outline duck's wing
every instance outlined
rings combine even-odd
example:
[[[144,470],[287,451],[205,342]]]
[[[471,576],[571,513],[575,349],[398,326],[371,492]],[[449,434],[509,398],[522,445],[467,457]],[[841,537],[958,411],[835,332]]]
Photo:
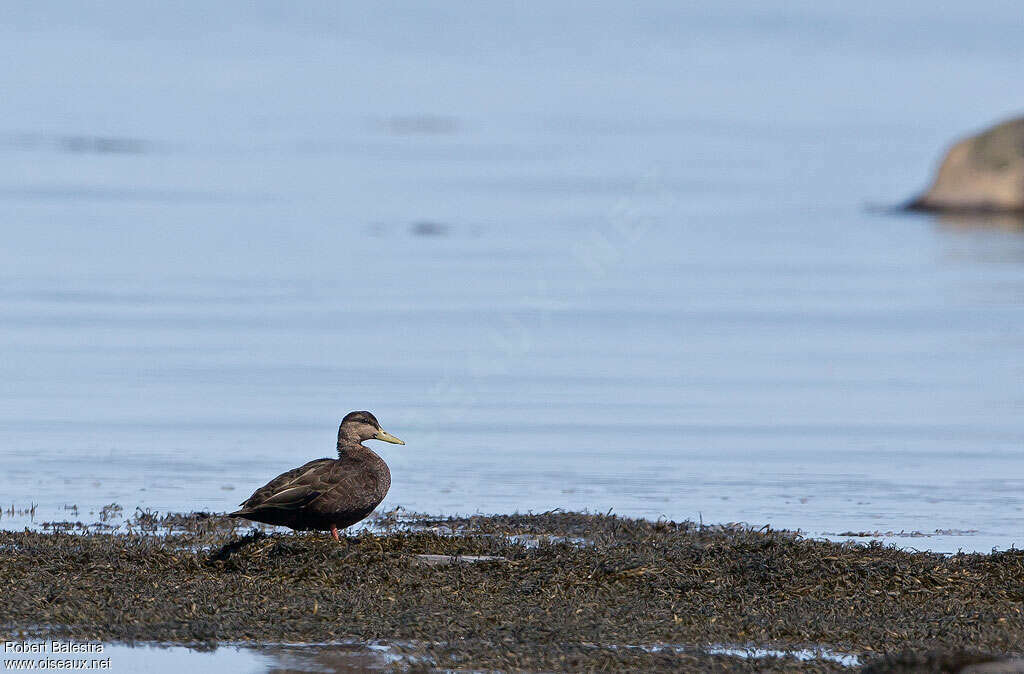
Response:
[[[263,507],[288,509],[301,507],[321,494],[326,486],[323,481],[329,474],[335,461],[325,458],[311,461],[302,466],[283,473],[255,491],[250,497],[240,504],[245,512]]]

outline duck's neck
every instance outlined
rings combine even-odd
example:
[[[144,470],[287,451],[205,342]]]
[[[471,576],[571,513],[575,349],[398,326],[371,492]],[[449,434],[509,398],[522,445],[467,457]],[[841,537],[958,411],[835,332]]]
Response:
[[[346,441],[339,439],[337,446],[337,451],[339,458],[367,453],[374,454],[374,452],[369,448],[361,444],[358,440]]]

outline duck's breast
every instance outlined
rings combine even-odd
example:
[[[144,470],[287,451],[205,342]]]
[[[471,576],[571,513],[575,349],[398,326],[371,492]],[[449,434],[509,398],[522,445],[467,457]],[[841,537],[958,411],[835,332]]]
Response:
[[[329,477],[330,487],[317,501],[315,507],[319,512],[340,514],[349,513],[354,515],[362,513],[368,514],[382,502],[390,488],[391,480],[389,468],[380,457],[367,450],[370,456],[343,457],[336,462]]]

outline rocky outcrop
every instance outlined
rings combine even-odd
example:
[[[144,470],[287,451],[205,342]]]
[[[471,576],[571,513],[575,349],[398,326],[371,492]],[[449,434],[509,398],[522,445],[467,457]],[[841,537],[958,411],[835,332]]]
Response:
[[[909,209],[939,212],[1009,212],[1024,213],[1024,116],[1000,124],[956,143],[947,153],[930,188],[907,205]]]

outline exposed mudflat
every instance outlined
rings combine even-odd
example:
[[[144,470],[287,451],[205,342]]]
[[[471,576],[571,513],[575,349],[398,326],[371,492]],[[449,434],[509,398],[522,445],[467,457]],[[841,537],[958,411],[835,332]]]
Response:
[[[900,662],[948,662],[950,672],[981,655],[1012,654],[1024,640],[1024,551],[949,556],[805,539],[788,532],[628,519],[600,515],[560,513],[444,519],[396,513],[379,517],[373,527],[335,542],[325,535],[238,530],[230,520],[204,513],[162,516],[140,513],[116,533],[94,533],[81,526],[57,532],[0,532],[0,575],[6,588],[2,631],[5,638],[41,638],[187,644],[199,646],[309,644],[374,644],[388,652],[388,667],[553,670],[601,668],[667,670],[688,666],[701,669],[834,671],[882,660],[902,653]]]

